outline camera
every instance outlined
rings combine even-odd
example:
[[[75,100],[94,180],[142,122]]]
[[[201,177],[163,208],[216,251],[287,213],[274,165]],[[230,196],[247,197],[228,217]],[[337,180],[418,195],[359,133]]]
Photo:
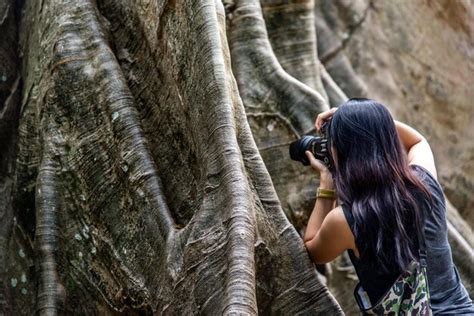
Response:
[[[332,173],[334,166],[333,160],[331,156],[329,139],[327,134],[329,122],[325,122],[322,126],[320,130],[321,137],[317,136],[306,135],[296,141],[291,143],[289,149],[290,156],[292,160],[299,161],[305,166],[310,165],[309,160],[304,152],[308,150],[313,153],[316,159],[321,160],[328,168]]]

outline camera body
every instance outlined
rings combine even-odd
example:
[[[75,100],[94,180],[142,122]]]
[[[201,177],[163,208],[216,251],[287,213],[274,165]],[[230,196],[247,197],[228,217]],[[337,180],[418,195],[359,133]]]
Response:
[[[320,134],[323,136],[316,136],[306,135],[296,141],[291,143],[289,149],[290,156],[292,160],[299,161],[305,166],[310,165],[309,160],[304,152],[308,150],[315,156],[315,158],[323,162],[328,168],[332,173],[334,166],[333,160],[332,158],[330,148],[330,143],[327,134],[328,122],[323,124],[320,130]]]

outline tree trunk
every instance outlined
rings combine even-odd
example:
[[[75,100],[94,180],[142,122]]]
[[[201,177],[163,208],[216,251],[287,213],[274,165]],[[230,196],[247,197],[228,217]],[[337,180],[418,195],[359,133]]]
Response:
[[[319,276],[309,258],[300,237],[314,202],[314,191],[318,181],[313,172],[288,159],[288,143],[313,130],[314,118],[323,110],[341,103],[349,96],[373,95],[374,86],[346,52],[351,46],[351,36],[380,11],[369,1],[315,1],[245,0],[225,1],[100,0],[22,1],[0,0],[0,30],[5,38],[0,43],[0,189],[0,265],[1,277],[0,306],[5,314],[252,314],[342,314],[342,310]],[[472,267],[466,258],[473,245],[472,230],[452,206],[448,212],[453,253],[465,280],[472,281]],[[328,284],[346,312],[355,311],[351,283],[336,267],[326,269]]]
[[[4,307],[20,313],[143,313],[169,314],[268,313],[341,313],[338,305],[320,282],[295,229],[286,219],[251,134],[231,69],[225,29],[224,5],[215,1],[182,3],[110,1],[63,1],[59,2],[26,2],[20,32],[20,43],[24,56],[22,69],[23,89],[16,172],[15,201],[18,223],[14,223],[8,250],[7,280]],[[313,125],[309,115],[305,127]],[[298,83],[311,94],[311,90]]]

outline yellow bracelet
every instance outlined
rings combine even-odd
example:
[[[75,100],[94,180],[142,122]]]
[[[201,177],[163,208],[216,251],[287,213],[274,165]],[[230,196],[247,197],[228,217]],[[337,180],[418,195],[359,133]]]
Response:
[[[326,189],[322,189],[318,187],[316,195],[316,198],[336,199],[337,198],[335,190]]]

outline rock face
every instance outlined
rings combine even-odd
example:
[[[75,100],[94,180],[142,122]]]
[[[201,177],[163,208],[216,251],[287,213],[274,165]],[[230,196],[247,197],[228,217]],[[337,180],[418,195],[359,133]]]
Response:
[[[391,109],[394,116],[418,129],[429,141],[434,152],[440,181],[448,198],[470,224],[474,226],[474,148],[472,123],[474,119],[474,10],[474,3],[470,1],[427,1],[423,0],[377,1],[356,0],[352,1],[319,1],[316,10],[322,16],[331,37],[323,27],[317,28],[319,55],[328,71],[349,97],[362,94],[380,101]]]

